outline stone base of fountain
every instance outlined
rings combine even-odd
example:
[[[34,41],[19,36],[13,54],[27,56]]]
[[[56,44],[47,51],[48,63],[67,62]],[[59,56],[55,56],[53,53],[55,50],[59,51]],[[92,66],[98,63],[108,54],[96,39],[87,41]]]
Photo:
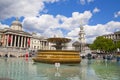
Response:
[[[40,50],[39,52],[38,50],[37,56],[32,59],[36,62],[50,63],[80,63],[81,61],[80,55],[78,51],[68,50]]]

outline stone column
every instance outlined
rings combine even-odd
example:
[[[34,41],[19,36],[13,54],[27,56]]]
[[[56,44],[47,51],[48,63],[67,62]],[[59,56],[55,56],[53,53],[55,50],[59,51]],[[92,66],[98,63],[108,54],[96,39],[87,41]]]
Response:
[[[40,41],[38,41],[38,45],[39,43],[38,48],[39,50],[40,48]]]
[[[40,41],[40,50],[41,48],[41,39]]]
[[[119,35],[117,33],[117,39],[119,39]]]
[[[48,45],[47,49],[49,50],[49,42],[47,42],[47,47]]]
[[[20,36],[18,34],[18,47],[21,45],[19,44],[20,42]]]
[[[6,40],[5,42],[6,39],[4,34],[2,34],[2,46],[5,46]]]
[[[114,39],[116,39],[116,33],[114,36]]]
[[[45,43],[43,40],[43,51],[45,47],[44,45]]]
[[[23,41],[23,36],[21,36],[21,46],[20,46],[22,49]]]
[[[30,49],[33,49],[33,40],[34,39],[30,38]],[[28,45],[28,41],[27,39],[27,43]]]
[[[115,33],[113,36],[115,40]]]
[[[8,43],[9,33],[6,37],[6,47],[8,47]]]
[[[26,48],[28,48],[28,37],[26,37],[27,42],[26,40],[27,43]]]
[[[34,49],[33,46],[33,38],[31,38],[31,45],[30,46],[32,50]]]
[[[43,51],[43,44],[41,40],[41,48]]]
[[[50,51],[51,49],[51,47],[49,42],[48,41],[49,49]]]
[[[41,41],[41,48],[43,51],[43,41]]]
[[[26,48],[26,37],[24,37],[24,48]]]
[[[14,46],[15,48],[16,46],[16,36],[15,34]]]
[[[11,35],[11,45],[10,45],[12,48],[13,40],[13,35]]]
[[[30,46],[31,40],[29,36],[27,39],[27,44],[28,46],[26,47],[30,48],[31,44]],[[30,43],[28,45],[28,41],[30,41]]]

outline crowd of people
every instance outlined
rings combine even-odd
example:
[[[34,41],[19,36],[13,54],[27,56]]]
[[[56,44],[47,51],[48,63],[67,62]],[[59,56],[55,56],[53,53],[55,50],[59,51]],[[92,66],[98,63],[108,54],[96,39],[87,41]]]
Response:
[[[116,55],[112,54],[97,54],[99,53],[94,54],[88,53],[87,55],[83,56],[81,56],[83,60],[84,59],[97,59],[110,60],[115,60],[120,61],[120,56],[119,56],[115,54]]]

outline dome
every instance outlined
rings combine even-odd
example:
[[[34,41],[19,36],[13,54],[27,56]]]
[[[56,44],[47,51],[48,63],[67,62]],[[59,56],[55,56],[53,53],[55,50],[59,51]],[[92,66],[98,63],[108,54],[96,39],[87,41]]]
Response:
[[[16,20],[12,22],[11,26],[16,25],[22,27],[22,25],[17,18]]]

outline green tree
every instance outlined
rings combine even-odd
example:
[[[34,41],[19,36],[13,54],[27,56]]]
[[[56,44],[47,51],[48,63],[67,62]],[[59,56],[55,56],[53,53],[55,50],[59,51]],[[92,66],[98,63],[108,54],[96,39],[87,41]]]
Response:
[[[116,48],[120,48],[120,40],[116,42]]]
[[[101,36],[97,37],[94,41],[93,44],[90,45],[90,48],[94,50],[97,50],[98,48],[98,50],[106,52],[107,50],[107,52],[110,51],[114,50],[115,47],[113,42],[112,39],[107,39]]]

